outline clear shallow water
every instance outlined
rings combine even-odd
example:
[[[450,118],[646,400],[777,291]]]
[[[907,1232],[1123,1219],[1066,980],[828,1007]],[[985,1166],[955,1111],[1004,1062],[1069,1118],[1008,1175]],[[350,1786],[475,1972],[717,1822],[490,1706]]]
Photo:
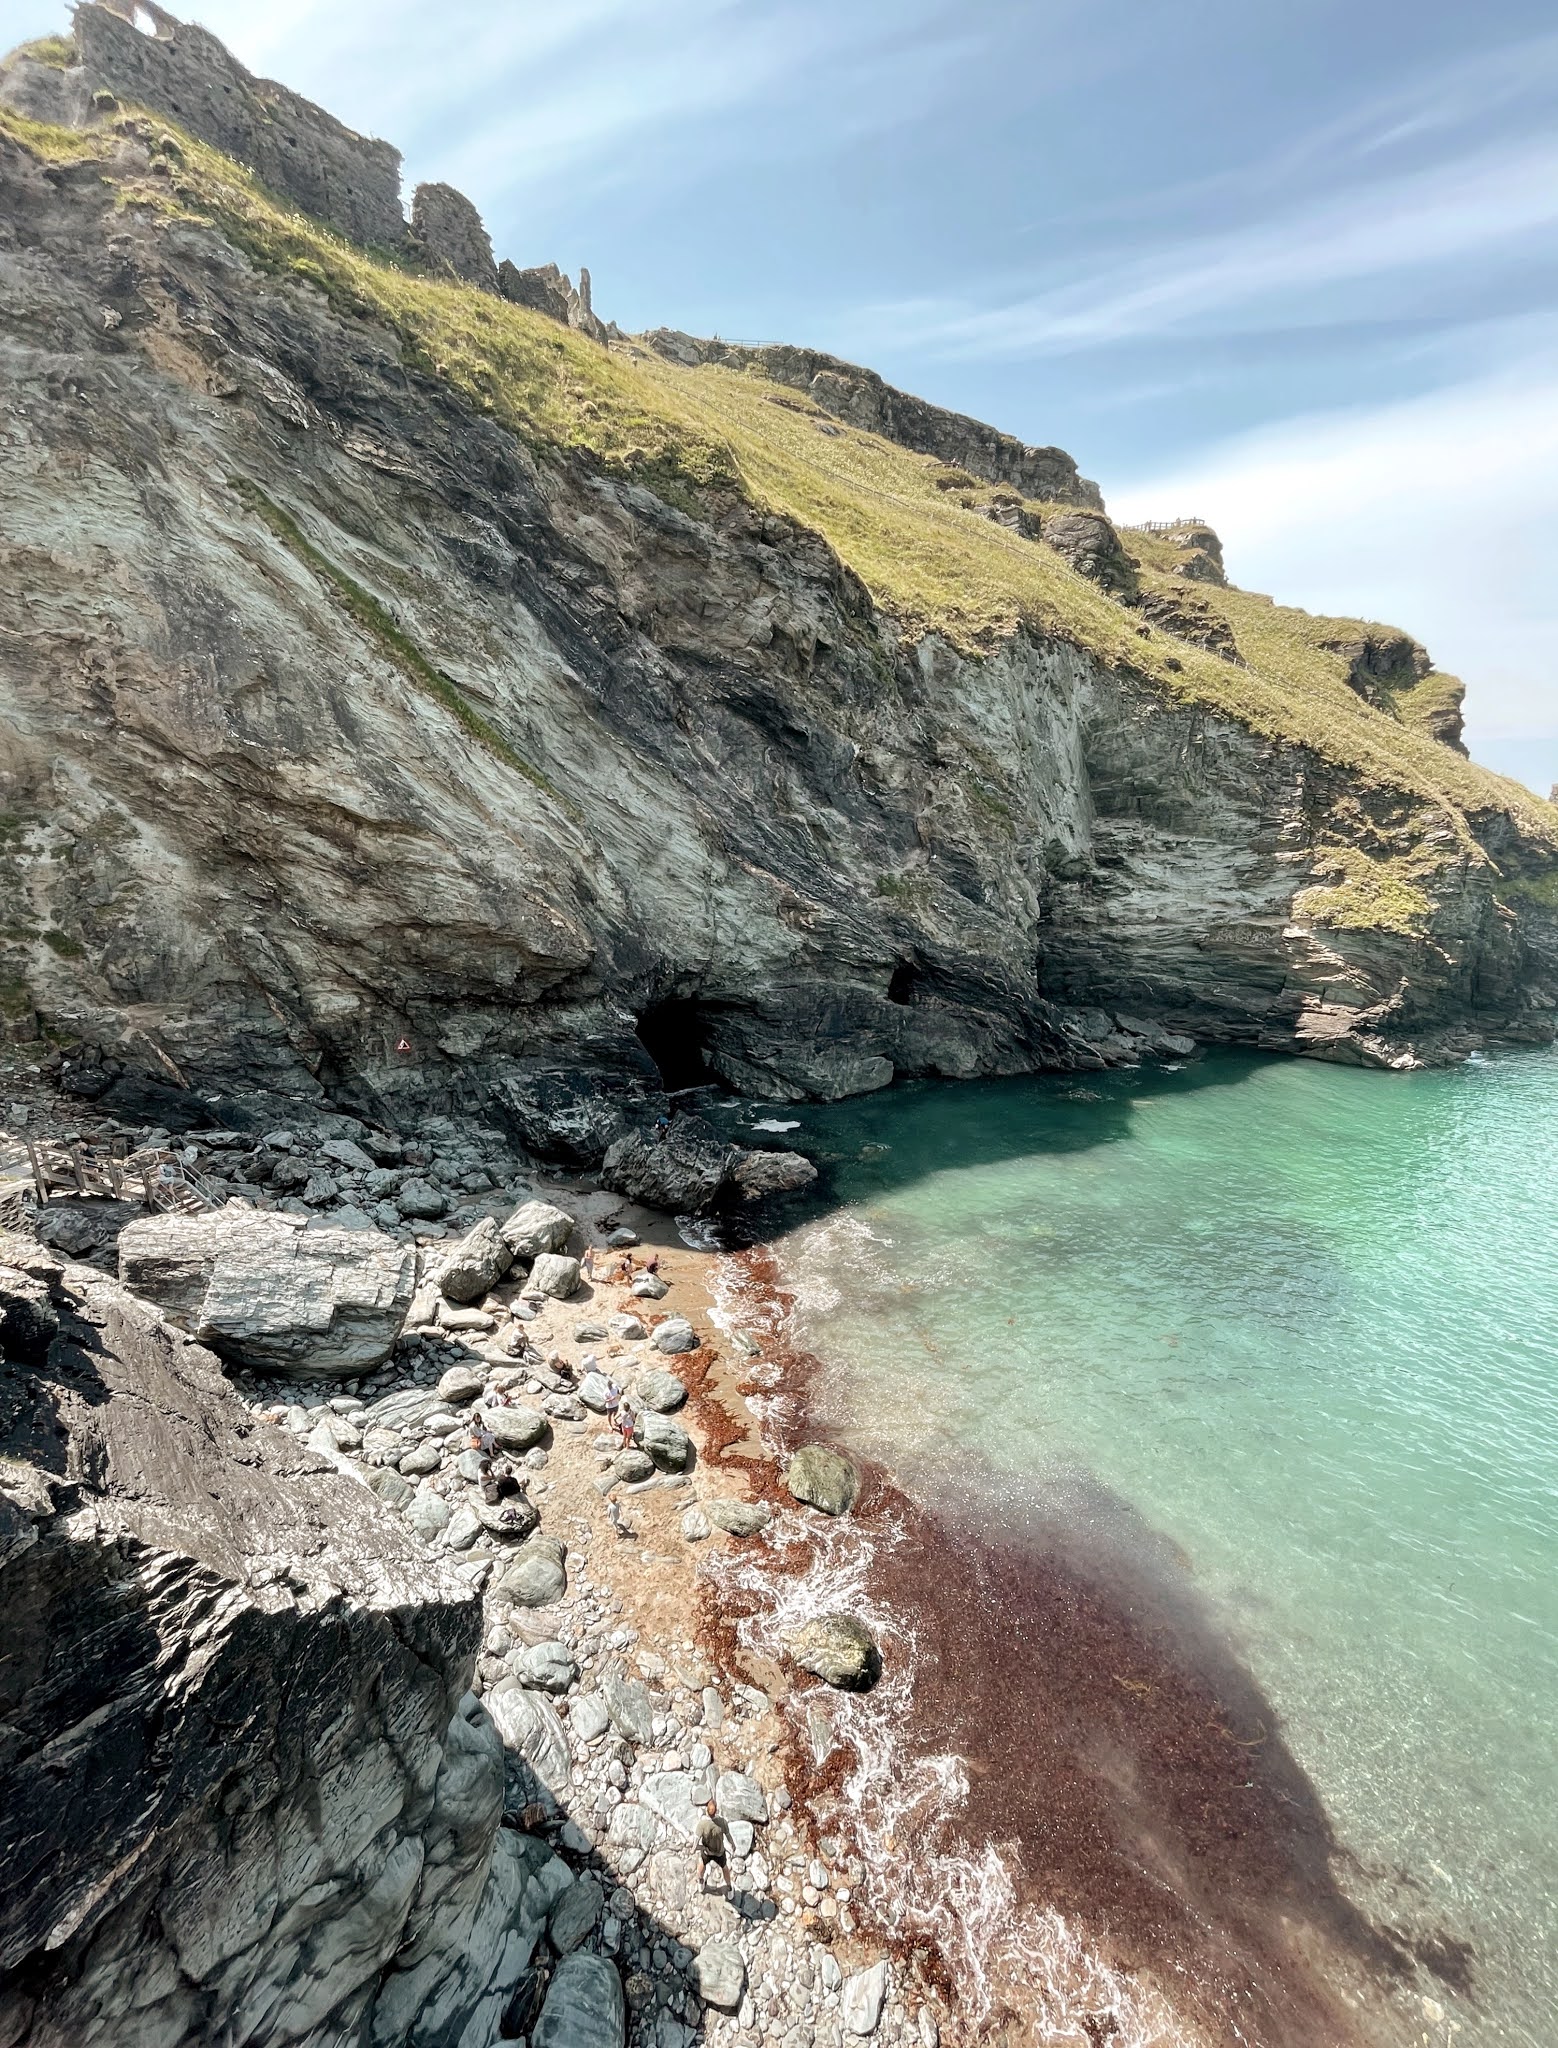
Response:
[[[1367,1874],[1355,1882],[1369,1906],[1442,1925],[1474,1950],[1475,2004],[1424,1981],[1431,2038],[1555,2048],[1558,2034],[1558,1058],[1523,1053],[1436,1074],[1397,1076],[1226,1056],[1168,1073],[908,1089],[804,1114],[798,1138],[829,1167],[843,1210],[797,1228],[780,1248],[800,1291],[801,1333],[826,1362],[819,1407],[836,1429],[923,1491],[957,1445],[976,1452],[981,1485],[1019,1505],[1082,1468],[1183,1547],[1188,1571],[1283,1719],[1285,1734]]]

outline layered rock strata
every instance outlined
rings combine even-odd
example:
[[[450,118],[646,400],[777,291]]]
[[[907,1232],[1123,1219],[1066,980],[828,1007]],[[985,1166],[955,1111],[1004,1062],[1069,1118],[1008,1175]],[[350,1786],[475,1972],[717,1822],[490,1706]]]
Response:
[[[486,2042],[535,1947],[565,1872],[542,1843],[500,1828],[505,1779],[502,1743],[468,1690],[482,1630],[479,1587],[383,1514],[375,1497],[287,1433],[258,1429],[207,1351],[178,1335],[113,1283],[13,1238],[0,1245],[0,1519],[8,1649],[0,1675],[0,2035],[19,2047],[208,2042]]]
[[[1449,1056],[1489,1035],[1550,1034],[1558,945],[1539,890],[1516,915],[1505,879],[1549,872],[1552,856],[1494,803],[1468,821],[1215,710],[1173,699],[1131,666],[1025,625],[977,655],[890,618],[817,535],[726,487],[684,505],[561,445],[523,444],[361,309],[254,263],[213,227],[118,202],[95,162],[47,164],[0,142],[7,467],[0,577],[0,876],[27,914],[0,944],[7,1028],[75,1034],[71,1083],[140,1086],[247,1116],[328,1097],[381,1125],[433,1109],[474,1110],[534,1148],[592,1162],[673,1090],[715,1080],[758,1098],[839,1097],[914,1075],[970,1076],[1128,1060],[1190,1037],[1389,1064]],[[1102,515],[1078,509],[1039,530],[1107,590],[1126,572]],[[143,179],[161,145],[131,124],[110,133],[116,176]],[[1399,859],[1408,915],[1343,885]]]

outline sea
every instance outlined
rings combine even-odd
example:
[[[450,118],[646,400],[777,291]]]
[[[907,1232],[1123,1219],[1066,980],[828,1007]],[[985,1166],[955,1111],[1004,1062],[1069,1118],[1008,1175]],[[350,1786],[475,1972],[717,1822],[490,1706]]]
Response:
[[[1464,2048],[1558,2048],[1558,1056],[1517,1050],[1440,1071],[1390,1073],[1227,1053],[1136,1071],[965,1084],[915,1083],[838,1105],[755,1112],[822,1169],[817,1189],[776,1216],[767,1245],[725,1258],[723,1319],[751,1347],[754,1395],[777,1449],[811,1437],[847,1449],[867,1477],[857,1515],[775,1540],[808,1546],[786,1572],[740,1561],[749,1642],[771,1649],[800,1617],[837,1606],[867,1615],[884,1643],[884,1678],[874,1694],[803,1697],[801,1735],[875,1876],[880,1924],[939,1964],[969,2026],[1055,2043],[1452,2043]]]

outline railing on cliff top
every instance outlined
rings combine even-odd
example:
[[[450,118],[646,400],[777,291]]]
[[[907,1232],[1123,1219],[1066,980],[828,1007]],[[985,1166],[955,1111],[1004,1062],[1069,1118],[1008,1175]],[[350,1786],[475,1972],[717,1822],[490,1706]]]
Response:
[[[1127,524],[1124,530],[1148,533],[1163,533],[1191,526],[1203,526],[1208,523],[1198,515],[1188,515],[1183,517],[1165,520],[1151,520]]]

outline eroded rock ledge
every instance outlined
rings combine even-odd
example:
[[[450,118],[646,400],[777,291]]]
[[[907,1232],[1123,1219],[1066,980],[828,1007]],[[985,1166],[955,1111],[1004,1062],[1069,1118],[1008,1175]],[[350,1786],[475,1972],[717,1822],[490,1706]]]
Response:
[[[257,1426],[211,1357],[91,1267],[64,1266],[33,1243],[0,1241],[0,1579],[8,1644],[0,1689],[0,2039],[32,2048],[257,2041],[487,2042],[568,1874],[542,1842],[501,1827],[504,1751],[489,1717],[468,1691],[481,1636],[481,1592],[457,1563],[431,1553],[366,1490],[285,1433]]]

